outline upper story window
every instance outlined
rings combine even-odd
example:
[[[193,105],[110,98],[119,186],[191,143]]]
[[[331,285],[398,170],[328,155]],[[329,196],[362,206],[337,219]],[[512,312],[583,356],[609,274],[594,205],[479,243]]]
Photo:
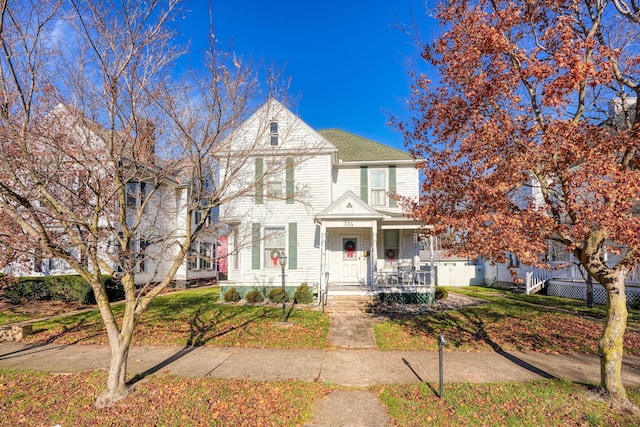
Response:
[[[273,146],[278,146],[279,144],[279,140],[278,123],[277,121],[273,121],[269,123],[269,135],[270,145]]]
[[[130,182],[126,184],[126,206],[133,209],[137,208],[141,206],[146,195],[146,182]]]
[[[379,169],[375,169],[370,171],[370,206],[386,206],[387,194],[387,170]]]
[[[267,197],[274,199],[282,199],[283,189],[282,173],[275,173],[274,175],[270,176],[267,182]]]

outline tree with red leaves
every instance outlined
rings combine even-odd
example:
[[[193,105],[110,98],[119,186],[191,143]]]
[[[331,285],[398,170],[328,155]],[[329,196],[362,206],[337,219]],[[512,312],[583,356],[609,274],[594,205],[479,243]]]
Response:
[[[634,1],[565,0],[543,1],[456,0],[442,3],[435,11],[443,32],[434,42],[420,44],[426,72],[413,74],[410,120],[394,120],[415,156],[425,159],[423,191],[419,203],[406,202],[414,217],[432,225],[434,234],[454,229],[459,237],[454,250],[461,254],[479,254],[498,262],[506,262],[505,253],[514,252],[524,264],[550,268],[544,257],[549,240],[565,246],[591,277],[607,290],[607,320],[599,345],[601,361],[601,388],[616,404],[629,405],[621,376],[623,341],[627,316],[624,278],[640,260],[640,217],[636,214],[640,204],[639,135],[640,49],[638,4]],[[619,248],[615,263],[606,257],[606,249]]]

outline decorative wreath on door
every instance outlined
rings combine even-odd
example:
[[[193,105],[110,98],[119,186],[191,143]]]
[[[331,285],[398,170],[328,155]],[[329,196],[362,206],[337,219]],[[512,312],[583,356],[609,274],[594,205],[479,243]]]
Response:
[[[388,249],[385,253],[386,257],[390,260],[389,261],[393,262],[395,258],[395,251],[392,249]]]
[[[274,266],[277,266],[278,260],[281,254],[280,254],[279,250],[275,249],[273,249],[270,253],[270,257],[272,260]]]
[[[355,250],[355,242],[351,240],[345,242],[344,248],[347,254],[348,259],[349,258],[351,258],[354,256]]]

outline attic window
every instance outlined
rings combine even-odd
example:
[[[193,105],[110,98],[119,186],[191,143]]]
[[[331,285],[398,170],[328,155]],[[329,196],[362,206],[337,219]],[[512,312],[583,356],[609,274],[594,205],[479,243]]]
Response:
[[[269,133],[270,145],[273,146],[278,146],[279,144],[278,126],[278,122],[276,121],[271,121],[269,125]]]

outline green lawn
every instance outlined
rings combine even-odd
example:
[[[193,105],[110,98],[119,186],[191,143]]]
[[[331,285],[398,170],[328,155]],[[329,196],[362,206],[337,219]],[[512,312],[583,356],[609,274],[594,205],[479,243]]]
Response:
[[[2,326],[14,323],[22,322],[28,320],[30,320],[30,316],[22,314],[6,313],[0,313],[0,326]]]
[[[133,345],[200,345],[287,348],[326,348],[329,320],[318,311],[310,310],[302,306],[287,306],[288,323],[292,325],[284,328],[280,325],[282,312],[280,307],[266,306],[232,305],[218,302],[219,294],[218,287],[162,295],[153,300],[149,308],[140,318],[134,333]],[[31,342],[42,341],[61,343],[106,344],[107,340],[98,310],[91,311],[35,323],[33,325],[34,334],[26,339]],[[117,305],[113,308],[117,315],[121,315],[124,305]]]
[[[380,348],[384,350],[437,350],[437,336],[444,333],[450,350],[469,351],[490,351],[494,350],[597,354],[597,343],[604,324],[596,319],[603,317],[603,306],[592,310],[582,309],[579,302],[554,297],[513,295],[508,292],[487,288],[465,287],[461,288],[447,288],[451,292],[456,292],[483,299],[491,303],[468,307],[458,310],[393,319],[379,324],[375,327],[375,334]],[[629,355],[640,355],[640,333],[628,330],[625,336],[625,352]],[[638,318],[637,310],[632,310],[630,316],[633,320]]]

